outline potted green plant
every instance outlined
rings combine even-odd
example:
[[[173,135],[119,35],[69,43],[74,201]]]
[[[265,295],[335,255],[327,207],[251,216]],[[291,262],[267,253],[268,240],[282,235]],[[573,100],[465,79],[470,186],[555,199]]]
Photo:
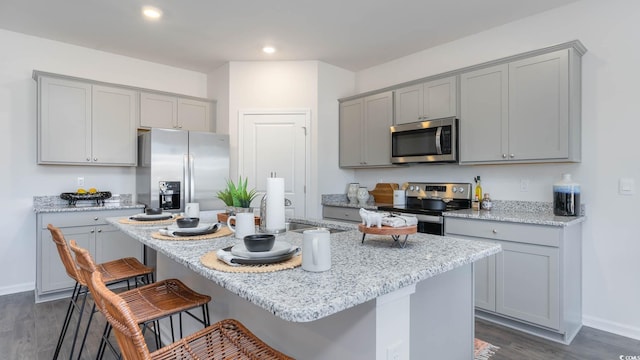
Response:
[[[241,176],[240,176],[236,185],[235,183],[229,179],[227,181],[227,188],[218,192],[217,197],[223,201],[227,207],[227,212],[242,212],[244,211],[238,209],[247,209],[243,212],[251,212],[250,208],[252,200],[258,195],[255,189],[247,191],[248,177],[243,180]]]

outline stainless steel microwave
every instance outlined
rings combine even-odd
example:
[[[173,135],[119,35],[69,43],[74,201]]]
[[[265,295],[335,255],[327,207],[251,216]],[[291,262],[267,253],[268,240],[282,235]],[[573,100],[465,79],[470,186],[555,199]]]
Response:
[[[438,119],[391,126],[392,148],[392,156],[391,161],[396,164],[417,163],[458,162],[458,120],[454,117]]]

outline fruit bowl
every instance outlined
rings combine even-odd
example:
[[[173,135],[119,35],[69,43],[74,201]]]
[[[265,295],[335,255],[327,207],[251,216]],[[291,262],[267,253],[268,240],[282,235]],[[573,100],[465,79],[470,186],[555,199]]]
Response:
[[[96,201],[96,205],[104,205],[104,200],[112,197],[111,192],[107,191],[98,191],[94,193],[88,193],[78,194],[77,192],[73,193],[69,192],[60,194],[60,199],[67,200],[69,205],[76,205],[77,201],[82,200],[87,200]]]

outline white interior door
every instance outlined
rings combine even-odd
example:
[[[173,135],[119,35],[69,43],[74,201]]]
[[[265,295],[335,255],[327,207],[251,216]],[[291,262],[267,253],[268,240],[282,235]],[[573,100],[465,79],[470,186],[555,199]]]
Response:
[[[249,179],[249,187],[254,186],[260,194],[252,204],[254,208],[259,206],[259,202],[266,191],[267,178],[273,173],[278,177],[284,178],[285,188],[285,197],[291,201],[291,205],[286,208],[286,216],[304,217],[306,213],[306,196],[305,192],[308,179],[309,145],[307,138],[307,133],[310,126],[310,110],[268,110],[266,111],[240,111],[239,138],[239,175]]]

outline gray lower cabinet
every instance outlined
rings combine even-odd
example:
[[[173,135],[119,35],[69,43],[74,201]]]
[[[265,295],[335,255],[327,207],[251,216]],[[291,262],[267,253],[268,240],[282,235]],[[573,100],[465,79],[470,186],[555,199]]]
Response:
[[[121,210],[87,211],[47,213],[37,214],[37,233],[36,292],[36,302],[52,300],[70,296],[75,283],[67,274],[47,226],[51,224],[61,229],[67,241],[74,240],[82,247],[88,249],[96,262],[100,263],[125,257],[134,257],[143,262],[143,245],[106,222],[106,217],[119,217],[130,216],[141,212],[140,208]]]
[[[359,214],[359,208],[355,208],[335,206],[331,206],[323,205],[323,219],[329,219],[342,221],[353,222],[361,222],[361,218]]]
[[[390,128],[393,124],[393,92],[389,91],[372,95],[361,98],[340,102],[339,149],[339,167],[357,168],[393,166],[391,162],[391,141]]]
[[[483,318],[563,343],[569,343],[578,332],[582,324],[581,291],[581,225],[561,227],[454,218],[446,217],[445,222],[445,235],[477,241],[486,241],[498,243],[502,246],[502,252],[475,263],[475,294],[476,316]]]

